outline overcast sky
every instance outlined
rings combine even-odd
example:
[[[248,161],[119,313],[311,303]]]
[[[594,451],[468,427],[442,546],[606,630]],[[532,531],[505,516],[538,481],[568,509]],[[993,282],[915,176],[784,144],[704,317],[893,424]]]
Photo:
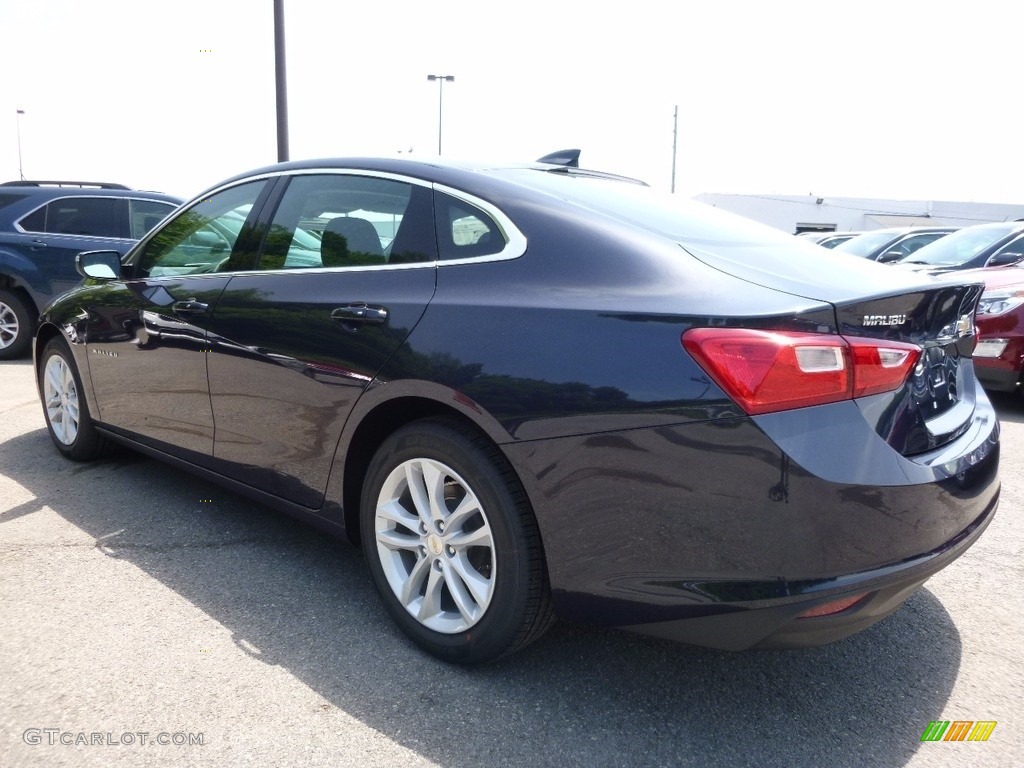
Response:
[[[676,193],[803,194],[1024,203],[1020,116],[1023,4],[1014,0],[889,0],[600,2],[448,2],[285,0],[291,157],[437,155],[438,87],[426,74],[454,74],[444,88],[443,146],[446,157],[529,161],[556,149],[580,147],[583,165],[640,178],[668,190],[672,171],[673,108],[679,106]],[[0,180],[18,179],[17,109],[21,109],[21,144],[25,177],[115,181],[190,197],[224,177],[276,161],[272,0],[0,0]]]

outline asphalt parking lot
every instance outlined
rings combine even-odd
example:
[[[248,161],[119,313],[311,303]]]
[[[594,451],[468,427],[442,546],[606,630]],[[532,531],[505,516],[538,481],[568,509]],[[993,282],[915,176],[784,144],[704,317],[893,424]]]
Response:
[[[356,549],[175,469],[127,451],[95,465],[68,463],[51,447],[35,392],[30,361],[0,364],[0,766],[172,765],[447,766],[793,766],[1007,766],[1024,764],[1024,471],[1024,400],[1002,395],[995,400],[1003,425],[1002,504],[996,518],[976,547],[919,591],[901,611],[868,631],[825,648],[791,652],[723,653],[562,623],[526,652],[481,669],[453,668],[422,654],[404,639],[383,613]],[[920,742],[921,733],[934,720],[997,721],[987,742]]]

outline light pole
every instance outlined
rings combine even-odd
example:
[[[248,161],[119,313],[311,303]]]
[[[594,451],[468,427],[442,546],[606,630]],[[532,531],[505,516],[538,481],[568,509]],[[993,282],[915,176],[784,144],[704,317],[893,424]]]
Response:
[[[438,131],[438,154],[441,155],[442,151],[442,129],[443,107],[443,85],[445,81],[452,83],[455,79],[453,75],[439,75],[429,74],[427,77],[428,81],[437,81],[439,85],[439,108]]]
[[[286,162],[289,158],[288,120],[287,105],[286,72],[284,18],[283,0],[274,0],[275,72],[278,162]]]
[[[24,110],[17,109],[16,113],[18,146],[19,166],[19,176],[22,181],[25,179],[23,172],[21,140],[20,133],[20,125],[21,115],[25,114]]]
[[[672,158],[671,189],[671,194],[675,193],[677,155],[678,116],[678,105],[676,105],[674,109],[674,120],[673,135]]]

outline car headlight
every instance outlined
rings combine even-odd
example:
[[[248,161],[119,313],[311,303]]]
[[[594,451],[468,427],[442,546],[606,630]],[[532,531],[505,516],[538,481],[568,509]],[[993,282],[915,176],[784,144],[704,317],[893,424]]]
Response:
[[[1024,290],[1014,291],[999,290],[990,292],[986,291],[982,296],[979,302],[976,314],[980,316],[991,316],[1000,315],[1012,310],[1024,303]]]

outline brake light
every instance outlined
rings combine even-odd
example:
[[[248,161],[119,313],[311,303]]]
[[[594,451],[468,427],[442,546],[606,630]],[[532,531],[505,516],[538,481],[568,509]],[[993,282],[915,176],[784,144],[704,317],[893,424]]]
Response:
[[[919,357],[920,347],[905,343],[835,335],[736,328],[694,328],[683,333],[682,344],[714,381],[748,413],[752,415],[835,402],[893,390],[901,386]]]

